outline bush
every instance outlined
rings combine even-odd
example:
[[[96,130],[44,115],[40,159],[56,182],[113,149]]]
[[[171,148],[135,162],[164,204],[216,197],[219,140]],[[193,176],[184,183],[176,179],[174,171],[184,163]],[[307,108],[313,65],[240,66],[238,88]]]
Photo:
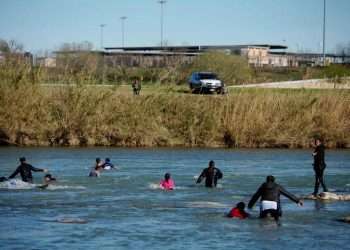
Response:
[[[66,83],[84,84],[88,84],[101,83],[103,80],[103,76],[105,68],[103,66],[103,59],[101,55],[87,51],[81,51],[75,52],[67,51],[63,51],[57,55],[57,62],[56,73],[58,73],[58,78],[62,81]]]
[[[350,68],[349,66],[336,64],[332,64],[326,67],[311,68],[309,71],[311,78],[328,78],[335,79],[343,77],[347,77],[350,76]]]
[[[197,57],[191,64],[183,66],[181,70],[180,76],[188,78],[191,73],[197,71],[209,71],[218,74],[219,78],[223,80],[226,85],[238,85],[246,83],[251,81],[252,72],[248,64],[247,60],[240,56],[234,55],[229,55],[224,53],[218,52],[209,53],[203,54]],[[183,78],[182,81],[186,81]]]

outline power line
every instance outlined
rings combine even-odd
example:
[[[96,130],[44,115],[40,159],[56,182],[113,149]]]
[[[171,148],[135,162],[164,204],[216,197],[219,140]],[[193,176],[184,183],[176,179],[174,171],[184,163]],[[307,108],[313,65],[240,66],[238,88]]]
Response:
[[[324,0],[324,7],[323,24],[323,66],[326,66],[326,53],[325,55],[326,51],[326,0]]]

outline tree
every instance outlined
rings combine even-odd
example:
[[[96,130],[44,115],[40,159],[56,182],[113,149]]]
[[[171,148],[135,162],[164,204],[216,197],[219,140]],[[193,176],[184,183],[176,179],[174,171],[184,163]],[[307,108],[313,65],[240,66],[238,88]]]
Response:
[[[23,52],[23,45],[18,42],[14,40],[11,40],[7,41],[3,39],[0,39],[0,52],[7,53],[19,53]]]
[[[201,55],[196,58],[190,65],[186,66],[184,72],[187,77],[194,71],[210,71],[216,73],[219,77],[222,80],[228,85],[236,85],[243,84],[251,80],[251,70],[246,59],[238,55],[234,55],[228,54],[221,52],[210,52]]]
[[[10,52],[10,49],[8,45],[7,41],[6,41],[2,39],[0,39],[0,52],[6,53]]]
[[[84,41],[79,43],[72,42],[74,43],[63,43],[60,47],[58,51],[61,52],[67,52],[72,51],[70,52],[77,51],[81,51],[79,52],[86,51],[92,51],[94,47],[94,46],[91,42],[87,41]]]
[[[346,43],[348,44],[342,43],[340,43],[336,45],[335,52],[337,55],[348,56],[350,56],[350,42]]]
[[[75,83],[92,83],[101,82],[103,78],[104,72],[103,61],[103,57],[100,53],[93,51],[93,44],[89,42],[85,41],[80,43],[65,43],[61,45],[58,51],[56,51],[56,63],[58,72],[64,77],[65,81],[72,81]]]

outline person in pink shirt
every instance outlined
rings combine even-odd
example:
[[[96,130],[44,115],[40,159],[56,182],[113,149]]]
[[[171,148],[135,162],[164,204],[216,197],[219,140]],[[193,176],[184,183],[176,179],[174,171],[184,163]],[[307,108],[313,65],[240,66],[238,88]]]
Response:
[[[175,188],[175,184],[173,180],[171,179],[171,175],[168,173],[166,173],[164,177],[164,181],[163,179],[160,183],[160,187],[165,190],[173,190]]]

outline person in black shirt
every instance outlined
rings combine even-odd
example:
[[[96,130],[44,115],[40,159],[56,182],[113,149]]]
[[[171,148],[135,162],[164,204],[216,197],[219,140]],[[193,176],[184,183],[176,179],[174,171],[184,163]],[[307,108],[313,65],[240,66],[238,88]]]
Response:
[[[266,182],[261,185],[257,191],[253,196],[248,204],[248,207],[250,210],[261,196],[260,213],[260,218],[265,218],[270,214],[277,222],[282,215],[282,212],[280,202],[280,196],[281,194],[285,196],[299,205],[302,206],[303,202],[292,194],[287,191],[281,186],[275,182],[274,176],[267,176]]]
[[[314,159],[313,168],[315,172],[315,183],[313,195],[317,196],[319,188],[320,183],[325,193],[328,191],[325,184],[324,179],[324,171],[326,167],[325,158],[325,148],[321,140],[319,138],[315,140],[315,149],[312,155],[313,155]]]
[[[47,169],[44,169],[36,168],[31,165],[27,163],[25,157],[21,157],[20,159],[20,163],[21,163],[13,173],[9,177],[9,179],[11,179],[15,177],[19,174],[20,174],[23,182],[27,182],[31,183],[33,182],[32,171],[37,172],[47,172]]]
[[[211,160],[209,163],[209,167],[204,169],[198,178],[196,182],[196,183],[200,183],[204,177],[206,179],[205,182],[205,186],[210,188],[215,187],[217,186],[217,182],[219,178],[220,180],[223,176],[222,172],[217,168],[215,166],[215,162]]]

